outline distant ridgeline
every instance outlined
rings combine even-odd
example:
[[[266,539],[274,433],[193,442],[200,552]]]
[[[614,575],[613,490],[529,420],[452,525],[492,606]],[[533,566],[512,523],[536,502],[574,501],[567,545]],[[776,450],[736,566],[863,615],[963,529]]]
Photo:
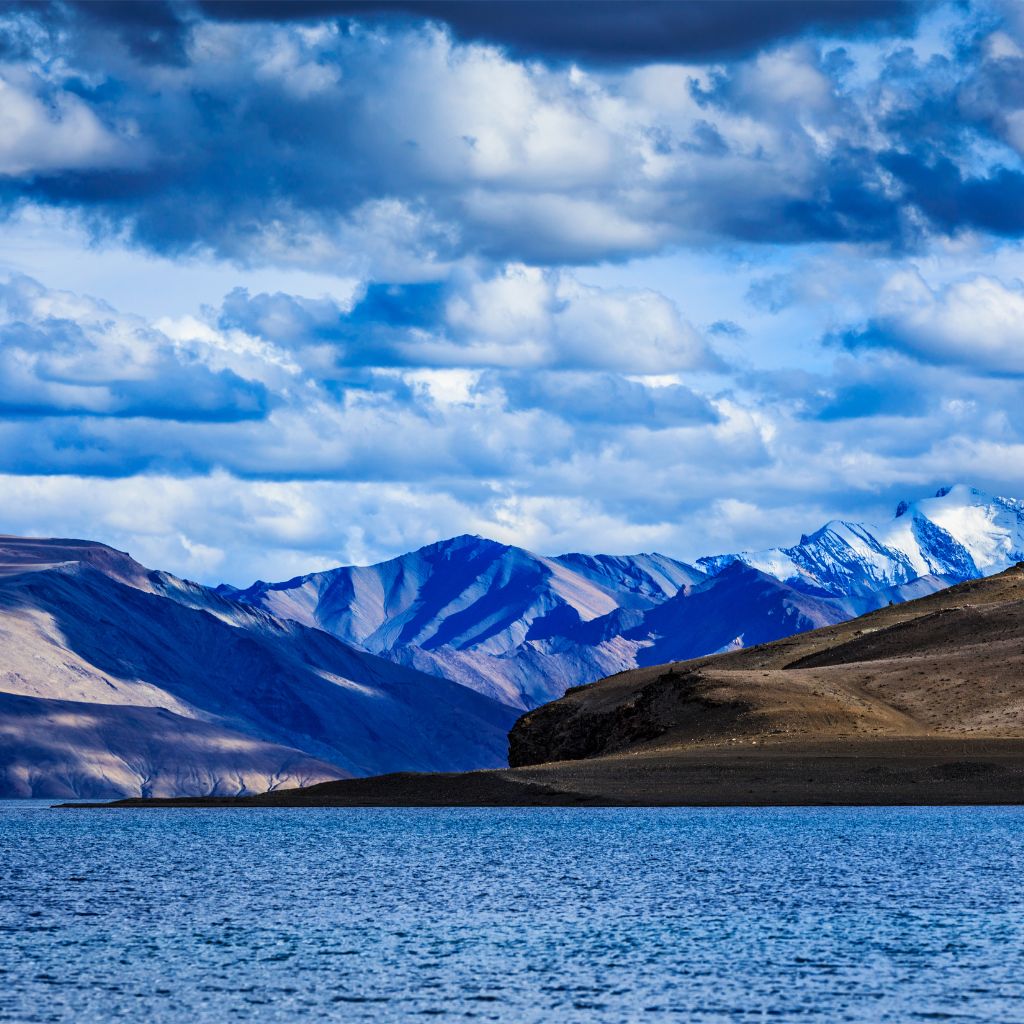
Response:
[[[0,538],[0,796],[84,797],[240,794],[398,770],[459,770],[504,764],[507,733],[521,712],[560,696],[567,688],[627,669],[753,645],[840,621],[971,578],[998,572],[1024,557],[1024,503],[958,486],[916,503],[901,503],[893,520],[881,527],[834,521],[790,548],[703,558],[692,566],[661,555],[545,557],[476,537],[460,536],[370,567],[343,567],[279,583],[210,589],[142,566],[120,551],[88,541]]]
[[[959,485],[917,502],[899,502],[894,519],[880,526],[833,520],[792,547],[700,558],[694,566],[660,555],[613,556],[572,554],[549,558],[477,537],[460,536],[370,567],[343,567],[274,584],[259,582],[244,590],[221,586],[221,595],[327,631],[351,645],[398,663],[450,679],[518,708],[529,709],[561,695],[567,688],[630,668],[749,646],[848,619],[886,604],[922,596],[961,581],[995,573],[1024,558],[1024,503]]]

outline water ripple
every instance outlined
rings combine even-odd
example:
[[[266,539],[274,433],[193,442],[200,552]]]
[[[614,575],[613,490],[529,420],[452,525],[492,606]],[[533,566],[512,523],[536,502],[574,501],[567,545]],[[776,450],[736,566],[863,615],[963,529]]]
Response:
[[[1024,812],[1014,809],[309,809],[56,812],[32,801],[0,803],[0,1021],[99,1024],[121,1019],[167,1024],[318,1021],[484,1020],[514,1024],[629,1021],[966,1022],[993,1024],[1024,1021]]]

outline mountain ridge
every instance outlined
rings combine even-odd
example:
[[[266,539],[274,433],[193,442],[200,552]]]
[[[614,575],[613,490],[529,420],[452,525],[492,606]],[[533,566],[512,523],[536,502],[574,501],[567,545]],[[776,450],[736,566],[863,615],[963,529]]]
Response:
[[[218,588],[218,593],[330,632],[347,642],[395,661],[450,678],[513,706],[527,707],[551,698],[585,674],[602,675],[623,665],[622,654],[605,646],[559,647],[558,639],[578,626],[624,609],[651,609],[673,590],[706,578],[693,567],[661,555],[617,556],[568,555],[551,558],[476,536],[461,535],[370,566],[343,566],[276,584],[258,583],[244,589]]]
[[[68,561],[59,543],[47,560],[42,541],[23,544],[28,563],[18,572],[16,542],[9,541],[0,586],[0,648],[4,653],[0,684],[0,794],[24,796],[108,796],[131,792],[169,795],[194,785],[211,792],[259,791],[283,785],[411,767],[428,770],[503,764],[507,731],[516,711],[451,681],[425,675],[350,647],[328,633],[229,600],[199,585],[140,567],[124,553],[108,549],[83,561]]]
[[[1024,556],[1024,501],[991,496],[965,484],[941,488],[934,497],[900,502],[892,519],[880,526],[833,519],[791,547],[704,557],[691,564],[657,553],[618,556],[569,553],[551,557],[465,533],[369,566],[343,566],[276,584],[256,583],[245,589],[219,588],[236,599],[326,630],[379,656],[446,677],[524,710],[558,697],[566,688],[660,659],[669,649],[695,656],[783,636],[790,626],[808,629],[855,616],[874,608],[1005,568]],[[738,588],[709,585],[737,562],[776,580],[784,590],[758,583],[765,605],[757,608]],[[719,595],[714,608],[708,593]]]

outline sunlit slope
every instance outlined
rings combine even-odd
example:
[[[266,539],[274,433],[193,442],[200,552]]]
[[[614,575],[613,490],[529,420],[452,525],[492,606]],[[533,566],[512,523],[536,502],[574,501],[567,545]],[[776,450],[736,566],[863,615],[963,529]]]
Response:
[[[511,735],[511,764],[519,765],[648,750],[731,745],[800,745],[917,737],[1024,738],[1024,568],[1016,566],[993,577],[963,583],[933,595],[751,649],[629,671],[576,690],[520,719]]]
[[[77,561],[68,542],[23,544],[24,564],[18,566],[19,544],[6,539],[0,589],[0,789],[4,795],[58,795],[175,794],[244,792],[398,769],[435,770],[497,766],[504,762],[505,736],[516,712],[457,684],[418,673],[351,648],[329,634],[227,600],[206,588],[144,569],[127,556],[100,545],[87,545],[90,557]]]

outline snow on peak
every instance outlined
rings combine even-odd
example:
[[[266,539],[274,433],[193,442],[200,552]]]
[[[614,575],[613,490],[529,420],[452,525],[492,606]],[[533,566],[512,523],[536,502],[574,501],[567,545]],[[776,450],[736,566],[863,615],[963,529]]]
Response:
[[[977,488],[959,484],[942,490],[946,493],[914,503],[915,512],[954,538],[968,552],[980,575],[987,575],[1009,567],[1024,556],[1024,503],[1018,499],[995,497]]]
[[[879,525],[835,519],[790,547],[707,557],[692,566],[655,553],[621,556],[569,553],[552,558],[469,534],[453,537],[371,566],[341,567],[281,584],[255,585],[235,597],[272,614],[320,628],[363,650],[464,683],[516,706],[529,707],[578,684],[638,663],[637,659],[694,656],[706,653],[713,632],[717,647],[739,637],[750,643],[847,617],[888,600],[1001,570],[1024,557],[1024,501],[990,496],[979,489],[960,484],[942,488],[936,496],[899,502],[893,517]],[[662,642],[650,640],[664,610]],[[704,608],[706,618],[693,618],[697,606]]]
[[[884,587],[899,586],[926,574],[965,580],[1003,570],[1024,556],[1024,501],[993,496],[980,489],[963,484],[941,487],[934,497],[900,502],[891,521],[878,525],[833,520],[795,546],[701,560],[697,564],[714,574],[731,561],[739,560],[800,588],[843,596],[863,596]]]

